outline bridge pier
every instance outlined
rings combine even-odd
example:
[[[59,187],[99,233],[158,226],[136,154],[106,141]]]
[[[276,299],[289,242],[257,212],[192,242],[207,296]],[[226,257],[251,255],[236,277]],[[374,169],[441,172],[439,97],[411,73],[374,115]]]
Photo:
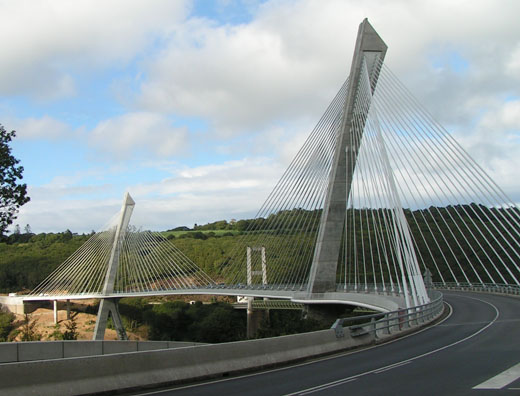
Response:
[[[118,336],[118,340],[127,340],[128,338],[124,327],[122,321],[119,311],[118,306],[118,298],[108,299],[110,298],[101,299],[97,317],[94,331],[93,340],[104,340],[104,337],[107,325],[108,317],[109,312]]]
[[[247,316],[247,339],[255,338],[256,334],[259,329],[262,322],[269,314],[269,310],[254,310],[252,306],[252,302],[255,297],[248,297]]]
[[[57,324],[58,322],[58,302],[57,300],[53,300],[53,312],[54,324]]]

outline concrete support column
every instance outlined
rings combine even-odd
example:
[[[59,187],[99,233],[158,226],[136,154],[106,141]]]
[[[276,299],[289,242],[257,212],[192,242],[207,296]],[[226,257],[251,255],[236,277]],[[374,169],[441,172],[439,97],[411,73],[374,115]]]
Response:
[[[267,286],[267,274],[266,251],[264,246],[256,247],[250,247],[248,246],[246,250],[247,280],[247,284],[249,285],[253,284],[253,276],[262,276],[262,284]],[[247,314],[247,338],[254,338],[260,326],[263,319],[268,315],[268,311],[258,311],[253,309],[253,304],[254,297],[248,297]],[[253,270],[252,265],[252,252],[256,251],[261,253],[261,270]],[[263,299],[267,301],[267,298]]]
[[[66,301],[66,307],[67,317],[66,315],[67,320],[70,320],[71,316],[70,314],[71,310],[70,300],[68,298]]]
[[[53,300],[53,310],[54,324],[57,324],[58,322],[58,302],[57,300]]]
[[[249,304],[248,302],[247,319],[247,338],[254,338],[256,335],[264,318],[265,318],[269,311],[261,310],[249,310]]]

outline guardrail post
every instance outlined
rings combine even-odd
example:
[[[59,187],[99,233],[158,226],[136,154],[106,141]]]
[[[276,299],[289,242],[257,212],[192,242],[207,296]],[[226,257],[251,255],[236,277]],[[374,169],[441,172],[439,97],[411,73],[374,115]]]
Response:
[[[408,327],[407,324],[407,318],[405,319],[404,317],[406,310],[399,310],[398,313],[398,318],[399,330],[401,330],[404,328]]]
[[[335,330],[336,338],[341,338],[345,336],[343,326],[343,320],[341,319],[337,319],[333,325],[332,328]]]
[[[376,322],[375,318],[372,318],[370,323],[372,331],[373,331],[375,340],[376,339],[379,338],[377,334],[377,320]]]
[[[390,313],[386,314],[385,315],[386,322],[385,333],[387,334],[391,334],[391,326],[392,314]]]

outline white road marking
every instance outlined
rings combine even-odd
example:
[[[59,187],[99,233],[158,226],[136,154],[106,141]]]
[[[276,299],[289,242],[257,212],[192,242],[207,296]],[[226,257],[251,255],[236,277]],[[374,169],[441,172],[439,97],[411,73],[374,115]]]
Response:
[[[343,380],[342,380],[336,383],[317,387],[316,389],[312,389],[308,391],[301,393],[298,394],[301,396],[302,396],[306,395],[327,389],[338,385],[343,384],[357,380],[357,378],[349,378],[351,379]]]
[[[489,379],[482,383],[472,388],[474,389],[501,389],[511,383],[520,378],[520,362],[514,366]]]
[[[374,374],[378,374],[384,372],[385,372],[394,368],[400,367],[404,365],[408,364],[412,362],[413,361],[409,360],[407,361],[406,361],[394,364],[388,367],[380,369],[381,370],[374,371]]]

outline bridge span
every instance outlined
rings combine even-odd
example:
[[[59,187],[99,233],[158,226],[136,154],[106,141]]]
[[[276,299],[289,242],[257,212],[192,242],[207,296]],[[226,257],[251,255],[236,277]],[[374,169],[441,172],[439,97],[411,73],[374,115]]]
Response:
[[[379,290],[372,288],[355,292],[354,287],[350,287],[351,291],[335,291],[310,294],[304,291],[271,288],[262,290],[262,289],[235,288],[227,286],[218,287],[184,289],[163,291],[129,292],[122,294],[113,293],[108,295],[96,294],[71,294],[48,296],[20,296],[19,301],[24,302],[51,301],[59,301],[89,299],[117,299],[131,297],[147,297],[185,295],[206,295],[277,299],[284,299],[303,304],[342,304],[358,306],[382,312],[395,310],[404,305],[404,297],[397,292]],[[342,289],[344,284],[337,287]]]

